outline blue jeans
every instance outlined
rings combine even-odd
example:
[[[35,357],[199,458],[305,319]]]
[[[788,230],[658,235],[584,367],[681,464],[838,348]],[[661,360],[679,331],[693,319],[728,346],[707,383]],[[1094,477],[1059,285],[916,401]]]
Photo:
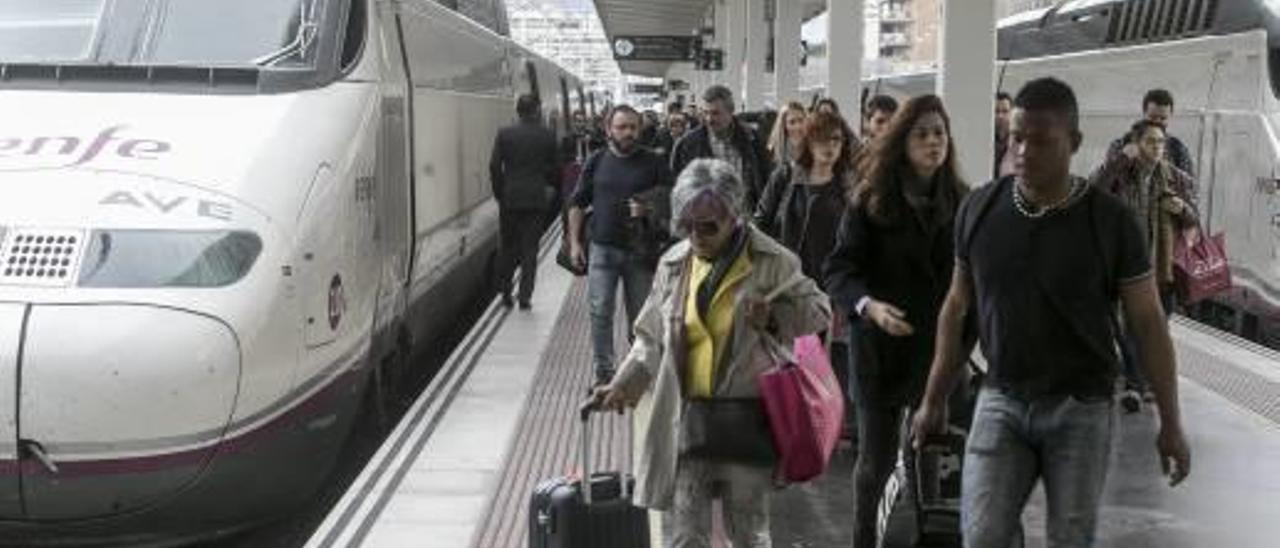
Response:
[[[1112,399],[1106,396],[1082,400],[1073,396],[1049,396],[1027,401],[996,389],[984,387],[980,394],[966,451],[962,483],[962,525],[965,548],[1007,548],[1020,536],[1022,511],[1037,480],[1043,480],[1048,508],[1047,530],[1048,548],[1085,548],[1094,546],[1098,511],[1108,469],[1115,416]]]
[[[614,368],[614,332],[613,323],[616,307],[616,296],[618,284],[622,282],[624,293],[624,302],[629,326],[628,333],[647,297],[653,281],[654,273],[651,267],[625,248],[592,242],[589,257],[588,280],[594,367],[597,375],[610,375]]]

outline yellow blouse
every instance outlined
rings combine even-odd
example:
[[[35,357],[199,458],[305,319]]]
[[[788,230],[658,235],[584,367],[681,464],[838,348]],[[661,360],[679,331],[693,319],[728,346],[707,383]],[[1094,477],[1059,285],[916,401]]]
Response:
[[[735,311],[735,301],[734,296],[749,272],[751,262],[745,249],[734,262],[713,297],[705,319],[697,311],[697,289],[710,273],[714,262],[693,256],[685,306],[686,343],[688,351],[685,385],[689,397],[708,398],[712,396],[717,367],[721,360],[732,331]]]

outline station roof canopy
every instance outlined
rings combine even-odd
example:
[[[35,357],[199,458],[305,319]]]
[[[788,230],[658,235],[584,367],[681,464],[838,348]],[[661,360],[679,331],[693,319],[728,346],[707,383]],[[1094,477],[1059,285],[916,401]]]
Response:
[[[612,45],[615,35],[695,35],[704,24],[709,26],[712,22],[707,16],[713,0],[593,0],[609,41]],[[620,66],[623,73],[647,76],[664,76],[672,61],[621,61]],[[827,0],[799,0],[804,2],[803,17],[806,20],[826,10]]]

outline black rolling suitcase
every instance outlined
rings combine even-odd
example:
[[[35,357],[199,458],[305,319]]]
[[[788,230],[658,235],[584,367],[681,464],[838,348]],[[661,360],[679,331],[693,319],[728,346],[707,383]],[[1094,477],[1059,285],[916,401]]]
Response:
[[[589,479],[589,489],[584,489],[581,478],[561,477],[542,482],[535,488],[530,501],[529,522],[529,548],[650,548],[648,512],[631,504],[630,494],[634,486],[634,478],[623,472],[591,473],[589,423],[590,410],[584,408],[580,414],[582,433],[581,456],[584,477]]]
[[[960,502],[962,467],[966,438],[964,430],[952,429],[949,433],[927,436],[919,450],[911,452],[915,491],[912,497],[916,525],[912,546],[916,548],[960,548],[962,544],[960,517]]]
[[[878,513],[878,530],[881,548],[958,548],[963,547],[960,518],[960,500],[965,446],[972,421],[977,394],[984,374],[971,364],[969,385],[958,389],[948,399],[948,420],[945,433],[927,435],[919,451],[904,447],[900,452],[897,466],[886,486]],[[910,440],[910,414],[904,416],[901,433],[904,440]]]

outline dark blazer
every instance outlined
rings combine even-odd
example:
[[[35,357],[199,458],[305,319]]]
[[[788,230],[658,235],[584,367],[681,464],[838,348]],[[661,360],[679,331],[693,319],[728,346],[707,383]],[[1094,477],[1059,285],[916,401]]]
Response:
[[[788,163],[776,168],[766,186],[753,214],[753,220],[757,227],[789,248],[798,253],[803,249],[810,234],[808,213],[811,207],[804,202],[806,193],[796,191],[798,184],[803,184],[803,178],[807,175],[802,167]],[[805,211],[806,215],[797,215],[796,211]],[[827,235],[819,237],[831,237],[835,235]],[[833,184],[841,184],[833,180]]]
[[[946,222],[924,221],[912,213],[896,224],[886,225],[872,219],[863,204],[855,204],[846,209],[837,238],[836,248],[828,259],[825,268],[826,288],[834,304],[851,315],[851,348],[856,349],[855,372],[865,388],[888,402],[914,405],[921,397],[932,359],[937,318],[949,287],[954,261],[954,219],[958,199],[945,214]],[[893,337],[883,332],[869,320],[857,317],[856,304],[866,296],[894,305],[906,313],[905,320],[913,326],[915,334],[905,337]]]
[[[734,121],[731,140],[743,160],[743,173],[740,174],[746,188],[746,212],[753,212],[770,174],[770,163],[768,154],[764,146],[755,133],[740,122]],[[696,130],[692,130],[677,142],[671,155],[671,169],[673,176],[678,177],[685,167],[695,159],[714,157],[711,145],[709,129],[704,125]]]
[[[545,211],[549,206],[549,196],[558,184],[559,176],[558,147],[554,132],[535,121],[523,121],[514,125],[502,128],[496,136],[489,164],[492,192],[502,211]]]
[[[798,230],[795,221],[789,213],[796,195],[794,188],[795,168],[789,163],[777,167],[773,172],[756,205],[753,215],[753,220],[757,227],[770,236],[782,242],[792,249],[796,249],[785,241],[783,234],[792,235]]]

